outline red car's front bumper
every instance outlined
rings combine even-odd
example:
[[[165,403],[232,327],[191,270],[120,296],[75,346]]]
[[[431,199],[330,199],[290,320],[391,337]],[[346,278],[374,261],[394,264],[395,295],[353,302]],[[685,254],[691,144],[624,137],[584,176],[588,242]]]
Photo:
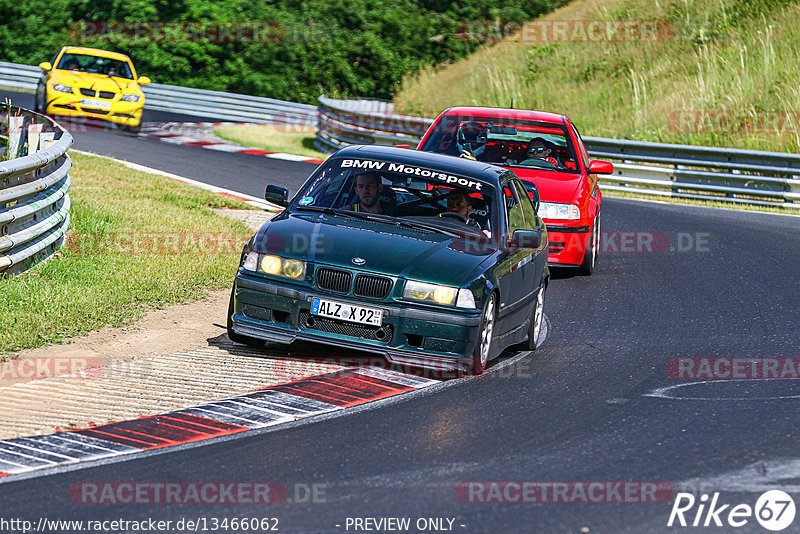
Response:
[[[588,218],[575,221],[558,221],[552,222],[545,220],[548,232],[549,245],[548,264],[558,266],[579,266],[582,262],[590,239],[593,221]]]

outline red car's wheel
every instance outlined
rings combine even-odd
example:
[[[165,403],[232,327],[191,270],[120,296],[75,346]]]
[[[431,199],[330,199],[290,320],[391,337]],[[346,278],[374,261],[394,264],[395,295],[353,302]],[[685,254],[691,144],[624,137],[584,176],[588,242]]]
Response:
[[[580,274],[588,276],[593,274],[599,253],[600,243],[600,218],[598,213],[594,219],[590,238],[587,245],[583,260],[578,270]]]

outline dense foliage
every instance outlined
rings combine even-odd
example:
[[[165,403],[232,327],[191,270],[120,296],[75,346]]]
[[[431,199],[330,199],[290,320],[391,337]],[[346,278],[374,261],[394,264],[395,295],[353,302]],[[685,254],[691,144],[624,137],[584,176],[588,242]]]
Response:
[[[561,4],[566,0],[533,0],[525,3],[512,0],[337,0],[227,0],[219,3],[206,0],[114,0],[107,2],[83,0],[0,0],[0,60],[31,64],[48,61],[62,45],[78,44],[120,51],[132,56],[139,72],[158,82],[245,93],[313,103],[320,93],[388,98],[393,95],[402,76],[426,64],[436,64],[464,57],[481,44],[458,35],[467,21],[493,19],[528,20]],[[186,39],[186,32],[168,29],[156,40],[145,22],[228,21],[241,28],[255,21],[269,23],[269,39],[253,39],[246,36],[237,43],[224,39]],[[144,36],[136,38],[133,31],[103,33],[86,21],[121,21],[137,23]]]

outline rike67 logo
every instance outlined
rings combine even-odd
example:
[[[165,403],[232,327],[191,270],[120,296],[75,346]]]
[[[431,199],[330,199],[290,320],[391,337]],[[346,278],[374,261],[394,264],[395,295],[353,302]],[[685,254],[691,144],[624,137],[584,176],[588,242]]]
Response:
[[[698,500],[692,493],[678,493],[671,511],[667,526],[698,527],[698,526],[741,527],[747,524],[754,517],[762,527],[771,531],[780,531],[790,526],[794,520],[796,511],[794,500],[789,494],[779,490],[770,490],[760,495],[753,508],[748,504],[741,503],[735,505],[719,503],[719,493],[715,491],[709,503],[709,495],[703,493]]]

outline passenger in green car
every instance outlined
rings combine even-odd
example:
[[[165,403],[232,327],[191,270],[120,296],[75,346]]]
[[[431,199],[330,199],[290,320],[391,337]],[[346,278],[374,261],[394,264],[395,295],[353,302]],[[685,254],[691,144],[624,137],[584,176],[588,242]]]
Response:
[[[448,195],[446,213],[452,213],[460,215],[459,219],[469,226],[474,228],[481,229],[481,225],[471,217],[473,211],[472,200],[467,190],[462,188],[456,188]]]

